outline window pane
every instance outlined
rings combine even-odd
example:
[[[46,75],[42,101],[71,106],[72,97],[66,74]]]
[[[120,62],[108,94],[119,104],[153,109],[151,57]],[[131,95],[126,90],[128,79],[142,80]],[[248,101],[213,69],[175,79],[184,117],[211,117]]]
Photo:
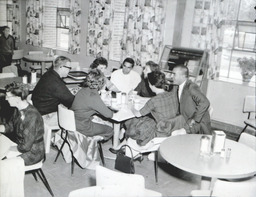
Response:
[[[69,36],[68,32],[70,31],[67,29],[57,28],[57,47],[59,47],[65,50],[68,50]]]
[[[241,4],[239,14],[239,20],[250,21],[254,21],[255,17],[255,12],[254,8],[255,4],[255,0],[241,0]]]

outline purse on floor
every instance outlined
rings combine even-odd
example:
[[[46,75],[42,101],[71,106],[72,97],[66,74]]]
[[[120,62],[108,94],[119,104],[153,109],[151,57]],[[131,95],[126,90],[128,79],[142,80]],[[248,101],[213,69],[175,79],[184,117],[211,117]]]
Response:
[[[130,146],[126,145],[123,145],[117,153],[115,163],[115,169],[119,170],[120,171],[125,173],[134,174],[135,172],[135,170],[133,158],[133,154],[131,149]],[[125,155],[125,151],[123,151],[124,146],[125,147],[129,147],[128,148],[131,152],[131,158]]]

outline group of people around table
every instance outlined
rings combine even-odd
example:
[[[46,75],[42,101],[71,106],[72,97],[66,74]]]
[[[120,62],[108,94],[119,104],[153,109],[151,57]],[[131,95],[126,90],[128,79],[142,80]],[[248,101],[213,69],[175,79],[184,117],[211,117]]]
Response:
[[[162,72],[157,64],[151,61],[147,62],[142,73],[142,76],[133,70],[135,63],[132,58],[126,58],[122,63],[121,68],[111,73],[110,79],[105,73],[108,66],[107,60],[102,57],[96,58],[90,66],[91,69],[81,86],[82,87],[75,96],[71,93],[62,79],[66,77],[72,68],[70,64],[71,60],[65,56],[60,56],[55,59],[52,69],[49,69],[40,79],[33,91],[32,96],[33,106],[26,99],[29,92],[25,84],[12,83],[6,87],[6,99],[12,107],[16,107],[16,110],[9,122],[0,125],[0,132],[3,133],[17,144],[17,148],[25,162],[25,165],[31,165],[43,159],[44,155],[44,146],[43,141],[44,127],[44,123],[53,126],[58,126],[57,113],[58,105],[61,104],[74,111],[77,131],[89,137],[100,135],[106,140],[110,139],[113,134],[113,128],[109,126],[97,123],[92,120],[93,115],[103,116],[106,119],[112,119],[114,112],[105,105],[101,98],[100,92],[103,88],[115,92],[124,92],[128,94],[132,91],[136,90],[141,97],[151,97],[142,109],[138,110],[131,108],[136,117],[125,121],[123,126],[126,130],[125,136],[136,140],[139,145],[143,145],[156,136],[170,136],[174,130],[183,129],[188,133],[198,133],[211,134],[210,116],[208,110],[210,104],[208,100],[197,85],[188,79],[189,73],[188,68],[183,65],[179,65],[174,68],[172,74],[174,87],[170,90],[165,88],[170,84],[166,83],[165,74]]]

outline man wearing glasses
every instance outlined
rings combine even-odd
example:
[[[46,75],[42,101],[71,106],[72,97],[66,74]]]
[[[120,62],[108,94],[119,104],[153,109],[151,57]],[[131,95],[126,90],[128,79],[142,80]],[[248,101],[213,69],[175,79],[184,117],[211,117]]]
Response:
[[[50,126],[58,126],[57,114],[58,104],[62,104],[69,108],[72,104],[74,97],[67,87],[62,79],[66,77],[71,69],[70,61],[72,61],[68,58],[63,56],[59,56],[54,60],[53,68],[48,70],[40,79],[33,91],[32,96],[33,105],[35,106],[42,116],[45,122]]]
[[[135,89],[139,83],[140,83],[141,79],[140,75],[136,72],[131,69],[134,67],[134,60],[131,58],[127,58],[123,61],[122,68],[113,72],[111,76],[111,82],[116,86],[119,91],[124,92],[128,94],[130,91]]]

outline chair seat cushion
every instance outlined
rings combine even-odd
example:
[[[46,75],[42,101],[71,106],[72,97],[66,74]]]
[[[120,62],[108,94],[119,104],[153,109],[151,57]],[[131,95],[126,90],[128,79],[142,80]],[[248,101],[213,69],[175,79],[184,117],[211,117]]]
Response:
[[[245,121],[244,122],[244,123],[254,128],[256,128],[256,119],[249,119]]]

